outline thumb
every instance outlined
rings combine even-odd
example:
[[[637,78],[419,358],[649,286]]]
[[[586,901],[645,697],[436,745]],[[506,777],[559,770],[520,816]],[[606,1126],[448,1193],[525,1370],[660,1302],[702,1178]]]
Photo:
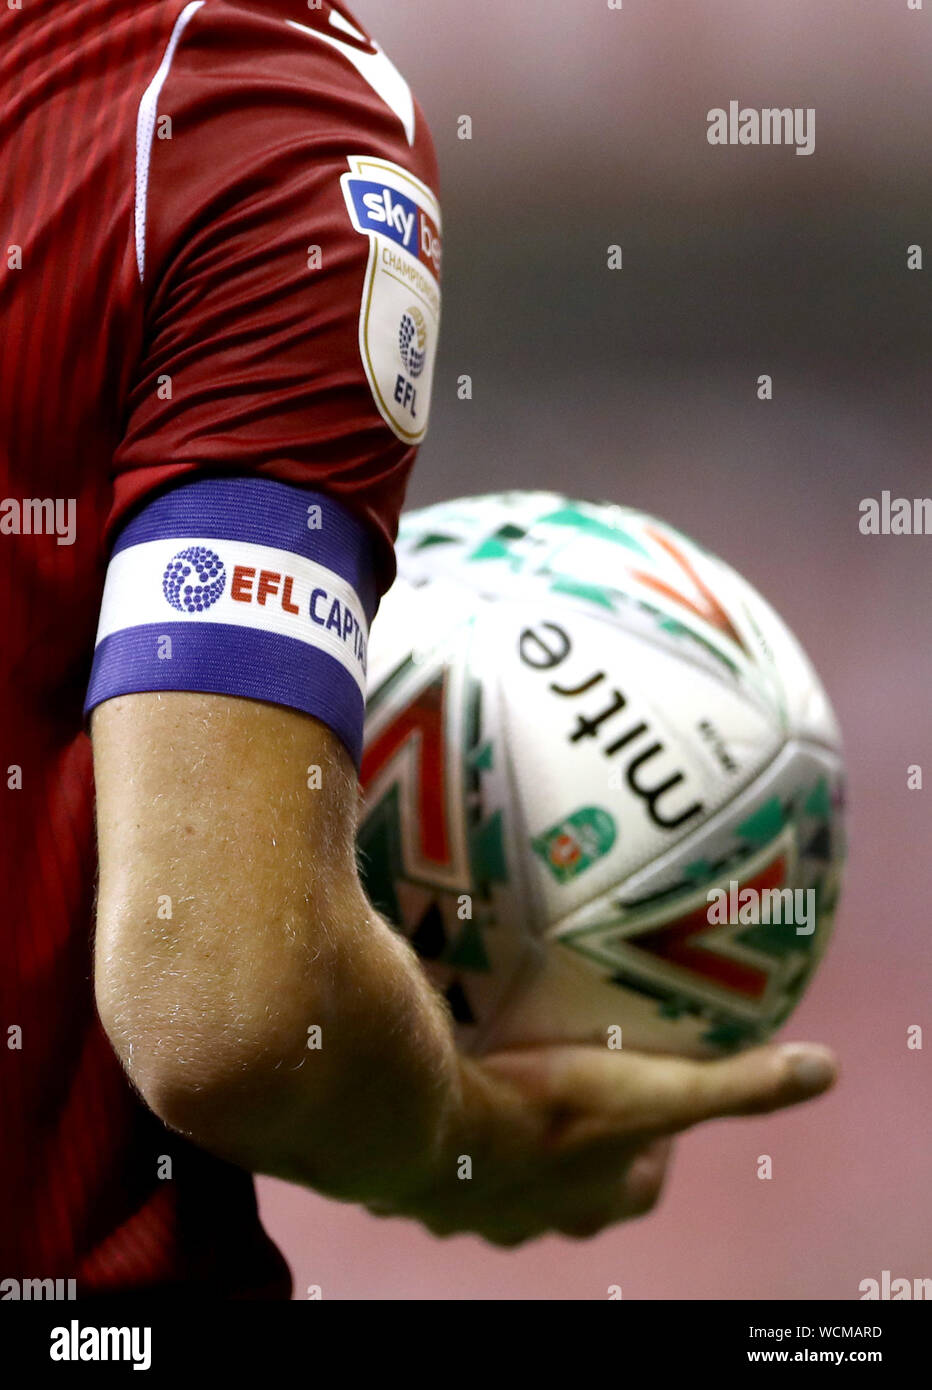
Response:
[[[838,1067],[832,1052],[818,1044],[791,1044],[758,1048],[713,1062],[637,1053],[612,1054],[600,1047],[574,1045],[519,1049],[482,1058],[485,1066],[539,1101],[567,1111],[597,1113],[614,1128],[627,1134],[670,1134],[709,1119],[765,1113],[802,1102],[827,1090],[834,1082]]]
[[[691,1062],[685,1059],[663,1059],[671,1064],[658,1074],[644,1070],[638,1078],[637,1095],[650,1132],[671,1133],[711,1119],[767,1113],[806,1101],[830,1088],[837,1076],[837,1062],[829,1049],[816,1044],[792,1044],[780,1046],[762,1047],[724,1059],[705,1062]]]

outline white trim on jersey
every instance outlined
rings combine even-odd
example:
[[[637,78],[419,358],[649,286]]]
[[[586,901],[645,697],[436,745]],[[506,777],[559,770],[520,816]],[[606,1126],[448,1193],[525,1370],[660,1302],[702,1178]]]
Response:
[[[397,117],[403,126],[408,144],[413,146],[415,130],[415,109],[410,87],[402,75],[377,43],[372,42],[375,52],[360,50],[334,36],[292,20],[286,20],[287,24],[294,29],[329,45],[348,59],[371,88]],[[329,23],[364,42],[366,37],[334,10],[330,12]]]
[[[140,282],[144,281],[147,198],[149,171],[159,95],[168,75],[176,48],[189,21],[202,6],[206,0],[191,0],[178,16],[159,68],[143,95],[138,109],[136,131],[135,235],[136,260]]]
[[[142,96],[137,114],[136,137],[135,221],[135,245],[137,266],[140,282],[144,280],[145,266],[147,201],[149,173],[159,97],[170,70],[175,51],[187,25],[206,0],[191,0],[177,18],[159,68]],[[380,47],[374,43],[375,52],[371,53],[356,48],[333,36],[288,19],[289,26],[331,46],[348,59],[368,84],[401,122],[409,145],[413,145],[415,129],[415,106],[408,83]],[[336,11],[331,11],[329,23],[362,42],[366,37]]]

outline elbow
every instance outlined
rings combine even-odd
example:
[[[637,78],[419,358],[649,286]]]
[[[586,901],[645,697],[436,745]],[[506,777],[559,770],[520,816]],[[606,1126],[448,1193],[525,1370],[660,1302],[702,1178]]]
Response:
[[[199,1142],[201,1130],[209,1116],[218,1117],[222,1109],[221,1093],[230,1086],[230,1062],[222,1063],[216,1049],[211,1049],[211,1029],[206,1025],[201,1028],[199,1044],[195,1046],[190,1033],[171,1026],[167,1015],[160,1020],[151,1009],[141,1010],[103,998],[98,989],[97,1010],[103,1029],[133,1088],[148,1108],[169,1127]],[[249,1073],[248,1060],[243,1058],[238,1069],[245,1078]]]
[[[296,1055],[301,1044],[292,1031],[271,1025],[267,1015],[251,1023],[239,1016],[234,1027],[229,1016],[219,1017],[194,1007],[192,1001],[170,998],[128,1002],[126,992],[97,987],[97,1005],[101,1024],[132,1085],[148,1108],[167,1126],[198,1145],[244,1166],[255,1166],[260,1138],[266,1143],[288,1113],[289,1090],[308,1053]]]

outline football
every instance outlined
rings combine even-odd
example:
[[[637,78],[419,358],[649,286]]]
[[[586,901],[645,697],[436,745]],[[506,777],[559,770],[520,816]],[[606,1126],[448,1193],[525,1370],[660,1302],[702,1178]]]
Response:
[[[769,604],[733,569],[667,524],[637,511],[540,492],[510,492],[450,501],[404,515],[398,542],[398,579],[382,603],[368,651],[369,694],[361,778],[365,802],[358,840],[364,882],[375,906],[413,943],[431,979],[447,998],[465,1052],[536,1042],[571,1041],[711,1057],[765,1040],[792,1012],[826,948],[837,903],[843,858],[843,759],[837,722],[818,678],[799,644]]]

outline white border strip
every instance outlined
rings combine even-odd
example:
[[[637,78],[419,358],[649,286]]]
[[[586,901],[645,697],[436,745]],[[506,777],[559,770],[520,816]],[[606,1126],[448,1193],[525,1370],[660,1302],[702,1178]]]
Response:
[[[140,282],[144,281],[147,201],[149,170],[159,95],[170,70],[175,51],[186,26],[206,0],[191,0],[177,18],[160,66],[143,95],[138,109],[136,131],[135,224],[135,245],[137,266]]]
[[[255,630],[293,639],[327,652],[349,673],[364,697],[366,692],[365,649],[368,639],[368,623],[359,597],[346,578],[317,562],[285,550],[249,542],[217,540],[210,537],[174,536],[141,543],[114,554],[108,567],[95,646],[111,636],[141,626],[179,624],[215,628],[217,624]],[[173,608],[163,592],[163,577],[167,566],[182,551],[194,545],[211,550],[224,564],[225,576],[222,594],[204,611],[190,612]],[[233,570],[240,565],[253,570],[247,585],[248,600],[232,598]],[[277,585],[259,601],[259,576],[265,570],[276,578]],[[289,608],[285,608],[283,594],[288,578]],[[311,601],[315,589],[322,592],[314,607]],[[326,625],[332,613],[333,625]]]

